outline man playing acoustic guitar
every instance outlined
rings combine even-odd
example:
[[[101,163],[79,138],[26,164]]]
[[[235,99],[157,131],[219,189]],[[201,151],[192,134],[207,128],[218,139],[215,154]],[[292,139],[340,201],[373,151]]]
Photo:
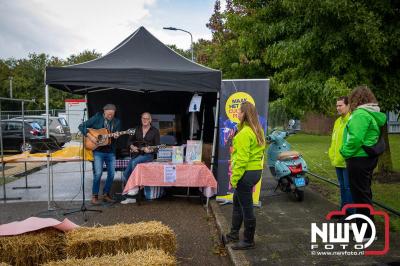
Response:
[[[103,170],[103,165],[105,162],[107,169],[107,177],[105,185],[103,189],[103,201],[108,202],[114,202],[110,194],[111,187],[113,182],[115,171],[115,163],[116,159],[115,150],[115,139],[120,135],[115,135],[110,145],[100,146],[93,151],[94,161],[93,170],[94,174],[92,190],[92,198],[91,203],[95,205],[99,203],[99,199],[98,195],[100,187],[100,183]],[[79,129],[83,134],[89,138],[88,132],[88,128],[97,129],[107,128],[109,132],[115,132],[120,131],[121,124],[119,119],[115,117],[116,106],[113,104],[106,104],[103,108],[103,113],[99,112],[85,122],[79,125]]]
[[[137,127],[135,134],[130,136],[128,142],[130,150],[133,154],[133,155],[127,167],[124,172],[123,177],[126,184],[131,174],[135,168],[137,164],[147,162],[153,161],[156,149],[147,147],[148,146],[160,146],[160,135],[159,130],[151,125],[151,117],[150,113],[146,112],[141,115],[141,126]],[[126,200],[120,203],[126,204],[127,203],[131,203],[129,197]]]

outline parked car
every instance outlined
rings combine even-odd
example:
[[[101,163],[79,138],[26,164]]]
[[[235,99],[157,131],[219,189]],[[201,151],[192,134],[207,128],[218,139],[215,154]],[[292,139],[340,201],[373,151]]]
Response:
[[[54,140],[59,146],[63,146],[67,142],[71,141],[71,135],[69,126],[67,122],[64,118],[60,117],[49,117],[49,123],[50,125],[49,130],[49,134],[50,138]],[[28,115],[30,116],[24,116],[24,119],[35,121],[43,128],[47,131],[46,121],[46,117],[42,115],[43,116],[34,116]],[[22,119],[22,117],[18,117],[15,119]]]
[[[29,151],[34,152],[42,150],[43,143],[47,141],[44,135],[44,131],[42,127],[36,122],[32,121],[24,121],[25,137],[25,145],[23,145],[23,125],[21,120],[16,120],[12,119],[10,120],[2,120],[1,123],[2,134],[3,144],[3,148],[4,152],[18,152]]]

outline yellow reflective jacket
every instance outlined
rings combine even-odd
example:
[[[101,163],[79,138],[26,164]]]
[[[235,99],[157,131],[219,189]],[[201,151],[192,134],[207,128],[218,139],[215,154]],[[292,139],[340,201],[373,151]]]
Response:
[[[343,133],[350,116],[350,112],[348,113],[347,113],[345,117],[340,116],[335,122],[332,134],[332,138],[330,147],[328,152],[331,163],[334,167],[346,168],[346,164],[344,159],[342,155],[340,153],[340,148],[342,147],[343,141]]]
[[[243,124],[236,135],[233,140],[233,152],[231,157],[232,161],[232,166],[231,185],[236,188],[238,182],[242,177],[246,170],[263,170],[263,160],[265,149],[265,145],[259,145],[255,134],[251,128],[247,124]]]

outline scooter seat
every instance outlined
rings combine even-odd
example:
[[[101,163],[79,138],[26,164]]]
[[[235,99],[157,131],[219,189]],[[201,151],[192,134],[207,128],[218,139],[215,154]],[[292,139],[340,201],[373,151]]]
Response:
[[[286,160],[290,160],[296,158],[298,158],[300,155],[300,153],[296,151],[287,151],[280,153],[278,156],[278,160],[284,161]]]

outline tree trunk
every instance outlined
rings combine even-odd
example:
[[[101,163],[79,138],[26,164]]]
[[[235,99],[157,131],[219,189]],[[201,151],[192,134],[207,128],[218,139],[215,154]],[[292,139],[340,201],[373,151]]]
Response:
[[[376,175],[377,180],[384,180],[391,174],[393,170],[393,166],[391,156],[391,154],[389,142],[388,131],[387,124],[385,124],[382,128],[382,132],[385,142],[386,146],[386,150],[385,151],[379,158],[378,164],[378,168],[377,177]]]

